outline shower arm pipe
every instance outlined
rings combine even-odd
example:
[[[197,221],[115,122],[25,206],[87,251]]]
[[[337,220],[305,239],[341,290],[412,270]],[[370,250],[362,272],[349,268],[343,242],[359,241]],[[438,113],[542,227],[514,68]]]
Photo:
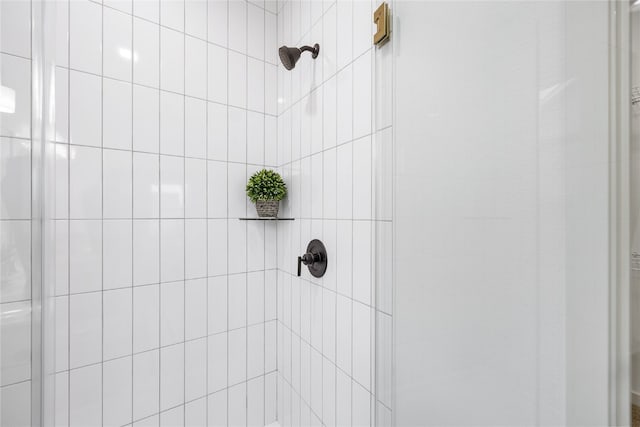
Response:
[[[309,51],[310,52],[315,53],[315,49],[316,50],[314,47],[306,45],[303,46],[299,48],[301,52]]]
[[[311,52],[312,56],[314,59],[318,57],[320,47],[317,43],[312,46],[305,45],[299,48],[301,53],[306,51]]]

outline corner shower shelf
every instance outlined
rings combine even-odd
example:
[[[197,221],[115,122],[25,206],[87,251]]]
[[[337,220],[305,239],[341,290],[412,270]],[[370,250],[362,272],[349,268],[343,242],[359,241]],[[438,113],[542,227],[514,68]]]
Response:
[[[269,217],[245,217],[243,218],[239,218],[239,220],[244,221],[292,221],[296,219],[294,218],[289,218]]]

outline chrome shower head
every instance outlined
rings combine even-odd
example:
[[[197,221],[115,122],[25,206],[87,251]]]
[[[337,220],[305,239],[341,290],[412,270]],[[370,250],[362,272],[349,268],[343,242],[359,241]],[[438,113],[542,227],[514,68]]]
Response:
[[[283,46],[279,48],[279,53],[280,59],[284,67],[288,70],[292,70],[295,66],[300,57],[302,52],[307,51],[312,52],[312,58],[317,58],[319,51],[319,44],[315,44],[313,47],[307,46],[303,46],[300,48]]]

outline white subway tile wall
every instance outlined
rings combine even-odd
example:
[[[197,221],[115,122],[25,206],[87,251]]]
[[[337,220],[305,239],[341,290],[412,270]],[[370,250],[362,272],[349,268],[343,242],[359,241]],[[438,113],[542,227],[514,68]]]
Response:
[[[278,420],[283,427],[319,425],[328,426],[390,426],[392,315],[391,247],[392,129],[391,101],[392,79],[392,42],[374,48],[372,13],[378,3],[371,0],[289,0],[278,4],[278,45],[294,46],[320,44],[320,56],[315,60],[304,53],[292,72],[278,66],[278,165],[289,185],[289,195],[284,206],[284,214],[298,218],[295,222],[278,224],[278,372]],[[324,278],[313,278],[304,267],[301,277],[297,277],[296,257],[305,251],[308,242],[315,238],[323,240],[328,252],[328,268]]]
[[[333,425],[387,425],[391,415],[392,288],[391,284],[392,44],[375,49],[371,44],[373,3],[368,0],[321,1],[169,0],[60,0],[57,5],[56,98],[56,426],[267,425],[277,420],[282,426]],[[26,1],[2,1],[0,57],[2,84],[16,90],[15,113],[0,113],[0,179],[22,185],[3,185],[0,200],[0,255],[3,262],[1,303],[2,315],[2,425],[30,425],[30,296],[31,56],[30,7]],[[239,222],[238,217],[255,215],[243,192],[247,176],[263,166],[280,168],[289,187],[289,197],[282,205],[282,214],[297,220],[283,223]],[[296,259],[312,238],[322,238],[329,252],[329,269],[322,279],[295,276]],[[320,57],[314,61],[306,53],[292,72],[278,64],[277,47],[320,43]]]
[[[56,426],[125,426],[268,425],[277,420],[276,294],[277,290],[276,225],[238,221],[238,217],[255,215],[243,192],[249,174],[264,166],[277,168],[277,10],[273,2],[236,0],[58,0],[56,65],[56,215]],[[29,306],[29,203],[30,151],[28,101],[30,52],[13,32],[2,43],[2,80],[18,91],[17,115],[2,117],[0,156],[3,182],[22,182],[22,191],[2,185],[0,224],[2,260],[11,258],[17,271],[2,270],[2,310],[12,312],[21,304]],[[28,353],[30,344],[18,330],[5,333],[3,320],[2,347],[2,425],[22,425],[7,408],[28,405],[29,367],[14,360],[23,353],[3,354],[9,347]],[[2,30],[5,35],[5,4],[21,22],[20,31],[28,27],[29,14],[20,9],[25,2],[2,1]],[[28,314],[20,327],[29,329]]]
[[[31,422],[31,309],[32,305],[31,282],[31,175],[32,153],[31,126],[31,69],[32,65],[31,32],[31,2],[9,0],[0,2],[0,84],[4,90],[11,89],[16,97],[8,103],[5,95],[0,113],[0,426],[29,426]]]

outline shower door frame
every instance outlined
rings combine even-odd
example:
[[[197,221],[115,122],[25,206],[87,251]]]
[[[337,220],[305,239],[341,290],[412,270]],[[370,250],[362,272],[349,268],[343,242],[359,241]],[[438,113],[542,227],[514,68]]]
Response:
[[[32,0],[31,5],[31,17],[32,21],[31,36],[32,49],[31,106],[32,153],[31,170],[31,281],[32,308],[31,315],[31,427],[55,426],[54,412],[55,402],[55,261],[55,145],[54,141],[55,123],[55,82],[56,2],[48,0]]]
[[[609,60],[610,84],[609,120],[610,124],[610,195],[610,234],[611,238],[609,247],[610,261],[610,348],[609,415],[610,425],[630,425],[631,398],[630,393],[631,360],[630,343],[631,332],[630,315],[630,259],[631,255],[630,230],[630,89],[630,66],[631,38],[630,19],[630,2],[625,0],[610,0],[610,56]]]

